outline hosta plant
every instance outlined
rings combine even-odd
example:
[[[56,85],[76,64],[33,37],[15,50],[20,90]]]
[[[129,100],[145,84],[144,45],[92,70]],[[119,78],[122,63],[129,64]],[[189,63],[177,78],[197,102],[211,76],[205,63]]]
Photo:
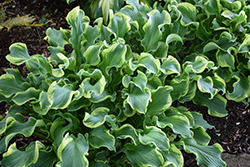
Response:
[[[210,138],[205,129],[214,128],[203,119],[201,114],[195,111],[191,112],[183,106],[173,107],[172,103],[178,100],[181,104],[192,100],[196,105],[208,106],[208,113],[213,116],[222,117],[227,115],[225,95],[230,100],[241,101],[249,97],[249,59],[249,38],[248,7],[245,1],[238,1],[232,2],[215,0],[201,1],[164,1],[164,3],[156,3],[151,7],[140,5],[137,1],[128,0],[127,5],[113,15],[106,27],[101,17],[95,20],[94,26],[90,25],[90,20],[79,7],[75,8],[65,17],[71,29],[48,29],[45,38],[50,44],[49,50],[51,55],[47,58],[37,54],[30,56],[24,43],[15,43],[10,46],[10,54],[5,57],[11,64],[18,65],[25,64],[29,72],[25,79],[17,69],[12,68],[0,77],[0,101],[5,101],[11,106],[5,118],[1,117],[0,128],[1,135],[0,152],[4,155],[0,166],[69,166],[73,167],[86,166],[94,167],[109,166],[123,166],[182,167],[184,163],[182,151],[195,154],[198,164],[207,167],[222,167],[226,164],[220,157],[223,148],[218,144],[208,145]],[[35,140],[22,147],[18,147],[12,139],[16,136],[26,138],[36,136]]]

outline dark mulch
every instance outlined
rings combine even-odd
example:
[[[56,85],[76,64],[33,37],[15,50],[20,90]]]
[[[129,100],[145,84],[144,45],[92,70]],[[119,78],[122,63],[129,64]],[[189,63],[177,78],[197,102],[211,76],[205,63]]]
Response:
[[[229,112],[228,116],[221,118],[212,117],[207,114],[207,108],[195,105],[191,102],[183,104],[174,104],[177,105],[184,105],[191,110],[201,112],[206,120],[216,128],[207,131],[211,137],[211,141],[210,144],[217,143],[221,144],[225,152],[234,154],[245,153],[250,153],[250,108],[248,108],[242,103],[237,103],[229,100],[227,104],[227,109]],[[69,5],[66,4],[65,0],[15,0],[8,4],[1,6],[6,11],[8,18],[30,14],[36,18],[35,22],[37,23],[40,19],[45,18],[48,20],[47,27],[59,29],[60,27],[67,28],[68,26],[65,20],[67,14],[77,3]],[[5,57],[9,52],[9,46],[16,42],[22,42],[27,45],[30,55],[36,54],[40,54],[45,56],[49,56],[49,52],[47,49],[48,43],[42,39],[45,37],[46,30],[46,26],[41,27],[27,27],[24,26],[20,27],[14,27],[9,31],[5,28],[0,31],[0,75],[5,73],[6,68],[11,67]],[[186,167],[197,167],[194,155],[185,153],[184,155]],[[3,101],[0,105],[0,114],[4,116],[9,107]],[[21,144],[19,138],[14,139],[22,145],[23,144],[29,142],[33,138],[24,139]],[[25,67],[21,66],[19,69],[25,76]],[[0,0],[1,3],[4,0]]]

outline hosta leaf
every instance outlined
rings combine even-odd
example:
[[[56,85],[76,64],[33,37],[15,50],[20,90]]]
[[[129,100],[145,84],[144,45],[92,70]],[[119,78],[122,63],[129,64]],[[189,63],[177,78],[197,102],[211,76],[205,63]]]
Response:
[[[207,145],[209,144],[211,138],[205,131],[202,127],[195,127],[197,128],[193,128],[192,130],[194,134],[193,138],[197,144],[206,146]]]
[[[89,128],[96,128],[100,126],[106,121],[106,117],[108,113],[109,109],[104,107],[99,107],[92,111],[91,115],[86,112],[85,115],[83,122],[83,124]]]
[[[173,91],[171,93],[171,97],[173,98],[173,102],[175,100],[177,100],[182,97],[186,95],[188,91],[189,81],[188,79],[180,79],[182,80],[176,79],[172,79],[170,85],[171,86],[173,87]]]
[[[189,3],[185,2],[181,3],[178,3],[180,4],[176,5],[178,10],[181,12],[182,16],[182,23],[185,27],[186,26],[196,21],[196,16],[197,12],[196,7]]]
[[[143,19],[141,11],[140,13],[137,8],[129,5],[126,5],[126,6],[122,8],[119,12],[120,12],[126,15],[127,16],[129,16],[132,21],[136,21],[139,25],[139,27],[141,30],[143,26],[146,22],[145,19]]]
[[[169,140],[164,132],[160,129],[156,127],[152,126],[150,127],[146,127],[146,128],[143,132],[139,134],[139,138],[140,142],[144,145],[149,145],[150,143],[154,144],[157,148],[158,150],[162,150],[166,151],[169,150],[170,144],[169,145]]]
[[[249,52],[250,50],[250,35],[249,34],[245,34],[245,38],[243,42],[241,44],[238,49],[238,52],[241,53]]]
[[[151,116],[154,115],[158,114],[165,111],[172,103],[172,99],[170,95],[170,93],[173,89],[173,88],[169,86],[164,86],[166,87],[158,87],[158,89],[156,90],[152,90],[151,95],[151,100],[147,108],[148,109],[147,114]]]
[[[146,92],[142,92],[139,88],[135,87],[133,91],[129,93],[125,93],[128,95],[127,101],[129,105],[130,105],[132,109],[140,113],[145,114],[147,110],[147,108],[150,98],[150,92],[149,94],[148,89]]]
[[[78,134],[78,135],[76,138],[72,133],[70,136],[68,132],[63,139],[62,142],[58,148],[57,153],[57,155],[60,160],[56,165],[58,167],[67,167],[72,166],[70,167],[88,166],[89,164],[88,160],[86,157],[87,154],[88,156],[89,145],[85,138],[84,138],[82,134]]]
[[[159,42],[158,48],[151,54],[154,56],[154,57],[159,59],[167,57],[168,53],[168,51],[169,45],[167,43],[163,42]]]
[[[195,125],[194,123],[193,127],[199,127],[199,126],[203,128],[204,130],[211,129],[215,126],[210,126],[212,125],[208,124],[206,120],[204,120],[203,116],[201,116],[203,115],[197,112],[191,112],[192,115],[194,119]]]
[[[89,72],[82,70],[84,71],[80,70],[79,73],[80,78],[85,77],[86,77],[80,85],[80,88],[82,92],[84,97],[87,98],[94,98],[100,96],[103,92],[106,85],[106,81],[104,76],[103,76],[101,71],[97,69],[90,73]],[[92,83],[93,80],[96,83]]]
[[[110,132],[103,126],[99,126],[101,127],[94,128],[89,134],[88,140],[90,145],[95,148],[105,147],[112,151],[115,151],[115,140],[114,136],[110,134]]]
[[[166,39],[166,43],[170,44],[170,43],[174,42],[178,42],[178,41],[182,43],[183,44],[184,44],[182,38],[177,34],[173,34],[173,33],[169,35],[168,36]]]
[[[143,27],[144,32],[145,30],[145,36],[142,41],[142,45],[144,48],[146,52],[153,51],[158,48],[158,43],[161,39],[161,37],[162,33],[161,33],[160,29],[164,24],[168,24],[171,22],[171,18],[169,14],[164,10],[161,14],[160,12],[156,10],[152,10],[149,14],[148,12],[149,17],[150,17],[146,24]]]
[[[201,76],[199,76],[199,78],[197,82],[197,85],[199,89],[202,93],[208,93],[210,94],[210,98],[208,99],[212,99],[217,92],[216,91],[213,87],[213,81],[211,77],[209,76],[208,76],[205,78],[204,78]]]
[[[6,58],[9,62],[16,65],[20,65],[30,59],[30,56],[27,50],[27,46],[25,44],[21,43],[15,43],[11,45],[9,49],[10,49],[10,54],[7,55]]]
[[[195,81],[191,81],[191,82],[189,81],[188,91],[187,91],[186,95],[179,98],[178,101],[180,101],[182,103],[192,100],[195,96],[196,94],[197,86]]]
[[[195,60],[193,61],[186,61],[183,65],[183,70],[184,68],[186,72],[188,72],[192,71],[196,73],[200,73],[204,71],[206,68],[208,64],[208,61],[204,58],[200,56],[196,56]]]
[[[182,155],[182,153],[174,144],[170,144],[170,146],[169,151],[160,151],[162,155],[164,158],[165,162],[164,166],[169,165],[171,165],[175,167],[183,167],[184,163],[184,159]]]
[[[58,30],[49,28],[46,30],[46,34],[47,36],[45,37],[45,41],[46,39],[49,43],[50,44],[55,47],[64,47],[64,45],[68,43],[65,39],[64,34],[61,30]]]
[[[195,98],[193,100],[195,104],[208,107],[208,113],[213,116],[219,117],[223,117],[227,115],[228,113],[226,109],[226,104],[227,100],[223,98],[223,97],[218,94],[217,94],[212,98],[214,99],[210,99],[209,94],[202,93],[199,91],[197,91],[196,94]]]
[[[151,147],[150,145],[144,145],[140,144],[136,146],[132,144],[129,143],[125,145],[124,151],[128,158],[131,162],[136,164],[139,166],[162,166],[164,161],[162,155],[157,151],[155,147]]]
[[[83,47],[84,46],[82,49],[83,54],[87,48],[88,49],[89,46],[93,46],[96,42],[96,40],[100,37],[101,33],[100,32],[100,28],[97,26],[91,27],[93,26],[87,26],[83,34],[84,38],[85,38],[83,42],[82,43]]]
[[[127,49],[127,47],[125,45],[121,44],[113,44],[108,48],[104,50],[103,50],[102,54],[103,56],[103,60],[101,64],[100,65],[103,72],[108,74],[109,71],[112,67],[119,68],[122,66],[125,61],[125,57]]]
[[[181,70],[181,67],[177,59],[170,55],[170,56],[167,57],[167,59],[164,59],[162,64],[161,66],[161,70],[165,75],[176,74],[180,74]]]
[[[218,62],[218,65],[222,67],[229,67],[233,69],[234,69],[234,66],[235,60],[234,56],[226,52],[219,50],[218,50],[216,54],[216,58]]]
[[[210,0],[205,3],[206,11],[207,12],[211,15],[215,14],[216,15],[218,16],[216,17],[220,17],[222,8],[222,6],[220,2],[221,1],[215,0]]]
[[[48,98],[48,94],[47,92],[43,92],[43,90],[40,94],[39,98],[38,103],[33,104],[32,106],[35,112],[39,113],[39,114],[43,115],[47,114],[47,112],[51,109],[52,103]]]
[[[226,94],[226,96],[229,100],[233,100],[237,102],[240,102],[246,98],[248,98],[250,94],[250,78],[248,77],[243,76],[238,73],[234,73],[232,76],[233,79],[234,77],[237,81],[233,83],[233,91],[231,92],[228,91]]]
[[[25,135],[23,136],[28,137],[32,135],[34,131],[37,126],[45,126],[45,124],[43,120],[36,120],[35,118],[31,117],[25,122],[19,122],[18,120],[12,121],[10,125],[9,124],[5,132],[5,136],[4,138],[0,140],[0,152],[1,152],[5,151],[7,147],[9,142],[15,135],[20,134]]]
[[[130,18],[126,15],[121,13],[115,13],[111,19],[109,23],[108,28],[111,29],[115,36],[115,39],[120,38],[118,37],[123,38],[126,33],[131,29],[129,22]]]
[[[39,157],[36,163],[34,164],[32,164],[28,167],[45,167],[43,166],[49,167],[53,167],[54,164],[57,160],[57,156],[53,150],[52,149],[48,151],[43,151],[43,150],[39,152]]]
[[[213,87],[218,91],[222,91],[224,95],[225,92],[226,94],[226,84],[224,80],[219,76],[215,73],[213,77],[212,76],[213,83]]]
[[[124,124],[124,125],[120,127],[120,128],[113,131],[113,135],[117,138],[122,139],[130,138],[133,141],[134,145],[138,145],[139,143],[139,137],[137,133],[135,128],[132,125],[128,124]]]
[[[10,74],[5,74],[0,76],[0,93],[6,97],[7,98],[11,97],[14,94],[18,92],[23,92],[27,90],[30,86],[30,84],[26,82],[24,82],[20,84],[16,79],[14,75]]]
[[[84,14],[83,10],[81,10],[79,6],[77,7],[76,7],[68,13],[66,19],[69,25],[71,25],[72,29],[71,30],[71,34],[70,43],[71,43],[76,55],[76,60],[78,64],[80,64],[84,61],[81,59],[83,59],[81,51],[81,37],[84,31],[85,27],[89,22],[89,18],[86,16],[84,16]]]
[[[3,156],[3,160],[1,161],[1,165],[4,166],[8,167],[23,166],[28,166],[36,163],[39,157],[39,150],[44,148],[45,147],[41,142],[37,141],[36,142],[32,142],[25,150],[26,151],[21,151],[16,148],[16,143],[14,143],[10,146],[8,150]]]
[[[139,88],[142,92],[144,92],[147,82],[147,78],[145,74],[139,70],[137,71],[138,75],[136,77],[132,78],[131,77],[127,75],[122,78],[122,83],[124,87],[128,88],[129,86],[129,84],[133,84]]]
[[[85,63],[90,65],[93,66],[97,66],[100,62],[101,60],[100,55],[100,51],[103,45],[91,45],[84,53],[83,55],[86,60],[86,62]]]
[[[9,112],[11,113],[8,113],[4,119],[0,121],[0,134],[3,134],[6,130],[9,124],[10,126],[11,122],[16,121],[20,122],[24,122],[23,116],[20,114],[16,114]]]
[[[52,71],[52,66],[47,60],[44,56],[38,55],[34,55],[30,57],[32,58],[30,59],[26,62],[26,66],[28,70],[36,75],[43,74],[51,73]]]
[[[133,59],[130,59],[130,67],[133,71],[137,68],[141,66],[146,68],[149,72],[156,74],[159,72],[160,68],[160,64],[159,60],[154,58],[151,54],[147,53],[141,53],[139,60],[140,61],[136,61],[132,62],[131,60]]]
[[[37,90],[33,87],[31,87],[24,92],[20,92],[16,93],[14,97],[13,96],[13,101],[18,105],[22,105],[29,101],[29,100],[33,100],[37,101],[39,98],[40,92],[42,91],[38,90]]]
[[[56,83],[56,81],[50,85],[50,86],[48,90],[48,94],[47,95],[49,100],[52,104],[51,108],[56,109],[63,109],[67,107],[70,103],[73,96],[76,92],[72,90],[72,86],[71,85],[67,85],[61,86]]]
[[[186,137],[191,137],[192,135],[192,131],[190,129],[190,124],[188,119],[185,115],[181,113],[176,109],[171,108],[166,111],[167,114],[169,111],[175,113],[169,116],[160,115],[158,116],[154,116],[154,118],[153,118],[156,123],[157,126],[161,128],[164,128],[168,126],[176,133]]]
[[[184,149],[186,152],[195,154],[196,156],[197,161],[198,165],[206,166],[207,167],[212,166],[216,166],[225,167],[226,165],[226,163],[221,159],[220,155],[223,150],[221,146],[218,144],[217,143],[211,146],[201,146],[197,144],[194,140],[190,138],[186,138],[185,140],[184,138]]]

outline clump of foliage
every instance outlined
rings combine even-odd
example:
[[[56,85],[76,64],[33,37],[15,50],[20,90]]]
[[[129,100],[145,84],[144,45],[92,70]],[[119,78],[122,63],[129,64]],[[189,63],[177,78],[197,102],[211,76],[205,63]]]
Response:
[[[78,6],[68,13],[66,19],[71,28],[59,30],[48,28],[46,39],[51,44],[49,48],[51,55],[47,58],[40,55],[29,55],[25,43],[16,43],[10,46],[10,54],[6,57],[10,63],[17,65],[25,63],[29,72],[27,78],[23,78],[17,69],[8,69],[6,74],[0,76],[0,101],[5,101],[11,106],[6,117],[1,119],[0,126],[1,137],[0,146],[0,152],[4,152],[1,166],[69,166],[73,167],[86,166],[151,166],[155,167],[164,166],[182,167],[184,162],[181,150],[195,154],[198,164],[204,166],[226,166],[220,157],[223,148],[218,144],[208,145],[210,137],[205,130],[212,128],[198,112],[191,112],[185,107],[171,107],[172,102],[176,100],[182,103],[192,100],[195,104],[208,107],[208,113],[213,116],[222,117],[227,115],[226,105],[227,101],[222,94],[232,101],[242,101],[249,97],[250,91],[249,71],[250,67],[249,44],[249,10],[248,1],[237,1],[217,0],[199,1],[191,0],[184,2],[172,0],[166,0],[161,3],[156,2],[152,7],[141,5],[136,0],[128,0],[126,5],[112,16],[106,27],[101,17],[95,20],[95,25],[91,27],[89,18]],[[15,142],[9,146],[11,139],[18,135],[25,137],[36,136],[42,140],[37,140],[22,148],[17,148]],[[67,44],[73,51],[69,54],[64,49]],[[29,117],[24,120],[24,115]]]

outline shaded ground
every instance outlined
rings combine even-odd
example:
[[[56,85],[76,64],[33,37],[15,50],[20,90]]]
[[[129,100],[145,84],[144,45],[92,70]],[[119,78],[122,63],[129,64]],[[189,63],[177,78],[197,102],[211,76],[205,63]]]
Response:
[[[182,104],[191,110],[201,112],[206,120],[212,125],[217,129],[208,130],[209,135],[211,136],[211,140],[210,144],[217,143],[221,144],[225,152],[232,154],[236,154],[243,153],[250,154],[250,108],[248,108],[242,103],[236,103],[232,101],[228,101],[227,109],[229,112],[228,116],[221,118],[212,117],[207,114],[207,108],[194,105],[192,102]],[[61,27],[66,28],[68,26],[65,20],[67,14],[77,3],[69,5],[66,4],[65,0],[56,0],[52,1],[44,0],[17,0],[2,6],[7,14],[8,18],[30,14],[31,14],[36,18],[35,22],[39,22],[43,18],[44,22],[50,27],[58,29]],[[5,57],[9,52],[9,46],[13,43],[18,42],[22,42],[27,45],[30,55],[36,54],[40,54],[45,56],[49,56],[49,53],[47,49],[48,43],[43,40],[47,28],[45,27],[14,27],[8,33],[7,29],[0,30],[0,75],[4,74],[6,68],[11,67],[5,58]],[[186,167],[195,167],[196,166],[195,156],[191,154],[184,154]],[[0,114],[3,116],[9,107],[4,103],[0,103]],[[24,67],[18,67],[24,76],[26,71]],[[27,141],[32,140],[30,137]],[[177,103],[174,105],[182,105]],[[1,3],[4,0],[0,0]]]

